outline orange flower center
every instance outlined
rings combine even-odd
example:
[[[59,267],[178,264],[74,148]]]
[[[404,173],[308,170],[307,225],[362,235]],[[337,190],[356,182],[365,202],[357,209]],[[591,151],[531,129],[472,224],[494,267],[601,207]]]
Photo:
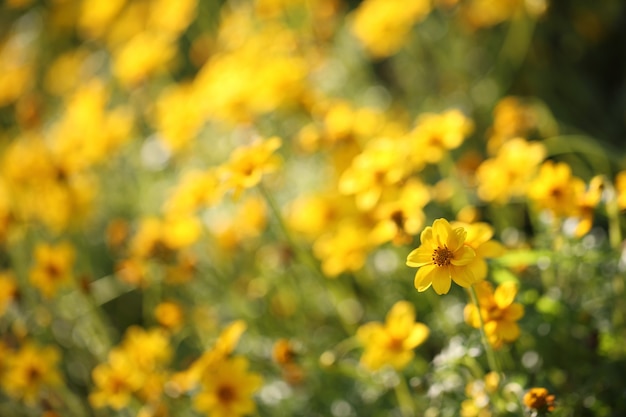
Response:
[[[433,251],[432,259],[433,263],[437,266],[448,266],[451,264],[451,260],[455,258],[453,252],[448,249],[447,246],[439,247]]]
[[[234,388],[232,386],[228,385],[223,385],[218,388],[217,392],[217,396],[220,402],[224,404],[227,404],[235,400],[236,396],[236,392]]]

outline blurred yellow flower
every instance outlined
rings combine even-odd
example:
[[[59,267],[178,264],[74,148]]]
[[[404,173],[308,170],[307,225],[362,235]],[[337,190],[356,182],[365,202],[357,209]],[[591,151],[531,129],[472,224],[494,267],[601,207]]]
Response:
[[[4,315],[11,302],[15,299],[18,293],[18,288],[16,279],[13,272],[9,270],[0,271],[0,318]]]
[[[617,195],[616,194],[617,202],[618,206],[620,210],[626,210],[626,169],[625,171],[621,171],[616,175],[615,180],[615,188]]]
[[[138,326],[131,326],[125,333],[121,346],[125,353],[133,362],[133,366],[141,370],[146,373],[150,373],[159,367],[169,362],[172,355],[172,350],[168,334],[161,328],[144,329]]]
[[[365,350],[361,358],[361,363],[370,370],[377,370],[387,364],[397,370],[402,370],[414,357],[414,349],[425,341],[429,334],[429,328],[424,324],[415,322],[415,311],[413,305],[406,301],[399,301],[393,305],[386,317],[385,323],[373,322],[362,325],[357,331],[357,337],[364,346]]]
[[[353,221],[345,221],[338,224],[335,230],[323,235],[315,241],[313,248],[315,256],[322,261],[322,271],[328,277],[333,278],[346,271],[357,271],[363,267],[368,253],[373,247],[367,238],[368,231],[364,227]]]
[[[344,171],[339,180],[338,187],[341,194],[355,195],[357,207],[361,210],[366,211],[372,209],[378,201],[384,189],[398,184],[407,174],[406,155],[396,139],[381,138],[369,141],[363,152],[355,157],[350,167]]]
[[[377,58],[382,58],[395,54],[408,40],[413,25],[423,19],[431,10],[430,0],[421,0],[408,2],[400,0],[366,0],[361,3],[354,13],[351,28],[355,36],[365,47],[368,53]]]
[[[263,140],[259,139],[247,146],[242,146],[235,149],[230,156],[229,160],[221,166],[221,172],[225,178],[224,180],[227,187],[234,190],[234,196],[238,197],[244,189],[252,188],[260,183],[263,175],[276,171],[280,166],[282,161],[280,157],[274,153],[282,145],[282,140],[277,137],[271,137]]]
[[[465,393],[468,398],[462,402],[460,414],[461,417],[492,417],[492,412],[490,400],[490,396],[497,390],[500,380],[499,374],[495,372],[490,372],[482,379],[480,379],[469,382],[466,386]]]
[[[468,287],[476,281],[476,276],[481,271],[472,263],[476,255],[475,250],[465,244],[467,233],[461,226],[453,229],[447,220],[442,218],[434,221],[433,225],[426,227],[420,236],[421,245],[410,253],[407,257],[406,265],[419,268],[415,276],[414,284],[417,290],[421,292],[426,290],[432,285],[437,294],[447,294],[450,288],[452,280],[462,287]]]
[[[480,307],[480,318],[475,304],[470,304],[466,305],[464,313],[466,322],[474,328],[480,328],[480,320],[481,316],[484,324],[485,332],[490,343],[496,349],[501,347],[505,343],[509,343],[514,341],[520,336],[520,330],[517,322],[524,314],[524,309],[522,305],[514,302],[515,297],[517,293],[517,285],[510,280],[499,285],[494,292],[490,282],[484,281],[475,284],[476,293]]]
[[[464,243],[474,249],[476,256],[468,266],[471,267],[474,274],[475,282],[486,278],[488,269],[486,259],[495,258],[504,254],[505,249],[499,242],[492,240],[494,232],[492,226],[486,223],[480,222],[470,224],[461,222],[452,222],[452,227],[463,227],[467,233]]]
[[[160,325],[169,330],[176,331],[180,329],[183,323],[184,317],[184,313],[182,307],[177,303],[169,301],[165,301],[160,303],[155,307],[154,314],[157,321]]]
[[[161,33],[155,32],[140,32],[128,40],[114,51],[114,58],[113,71],[122,84],[127,87],[133,87],[159,71],[163,71],[167,64],[172,60],[176,53],[175,43],[172,38]]]
[[[414,235],[418,233],[424,226],[425,216],[423,209],[430,200],[430,193],[426,185],[416,178],[409,178],[401,187],[397,192],[398,196],[394,199],[383,199],[375,208],[372,214],[373,218],[376,223],[371,232],[370,237],[375,244],[381,244],[390,241],[397,245],[401,245],[409,243]]]
[[[541,387],[534,387],[525,393],[523,399],[524,404],[528,409],[542,413],[554,411],[555,407],[555,396],[549,393],[548,389]]]
[[[49,298],[53,297],[60,288],[69,285],[74,279],[73,270],[75,255],[75,249],[67,242],[63,242],[56,245],[50,245],[46,243],[41,243],[36,246],[34,256],[35,260],[35,264],[31,269],[29,275],[29,280],[32,285],[41,291],[44,297]]]
[[[408,136],[410,153],[413,160],[431,163],[436,163],[440,161],[449,150],[459,147],[463,142],[472,132],[474,128],[474,122],[457,109],[452,109],[438,114],[434,113],[426,113],[422,114],[417,118],[416,125]]]
[[[262,380],[261,376],[248,370],[248,360],[240,356],[225,359],[213,365],[201,378],[201,384],[200,391],[194,396],[194,407],[201,412],[205,412],[212,417],[236,417],[253,414],[257,408],[252,396],[262,386]]]
[[[590,181],[585,191],[579,195],[577,203],[575,216],[578,220],[574,234],[577,237],[582,237],[590,231],[593,225],[594,216],[595,210],[602,198],[602,193],[604,189],[604,180],[602,176],[595,176]]]
[[[531,183],[528,190],[528,197],[536,204],[539,209],[546,209],[553,215],[558,218],[567,217],[576,213],[576,206],[579,198],[584,193],[585,185],[581,179],[573,176],[569,165],[563,162],[554,162],[549,160],[543,163],[541,167],[538,175]]]
[[[119,348],[115,348],[109,353],[107,362],[97,365],[92,372],[92,379],[95,385],[94,389],[89,396],[89,401],[92,406],[96,408],[103,408],[108,406],[116,410],[120,410],[126,407],[132,399],[135,392],[141,388],[145,380],[145,376],[136,366],[133,360],[126,352]]]
[[[21,346],[17,352],[9,354],[6,360],[4,373],[2,379],[2,384],[4,389],[7,394],[14,398],[23,400],[25,403],[33,405],[41,398],[47,388],[51,388],[62,384],[62,377],[56,366],[60,359],[60,354],[55,346],[51,346],[39,347],[29,342]]]
[[[546,152],[545,146],[538,142],[528,142],[522,138],[514,138],[508,140],[499,148],[495,157],[487,159],[481,163],[476,172],[477,192],[480,198],[484,201],[505,204],[513,198],[524,196],[527,191],[540,163],[545,158]]]

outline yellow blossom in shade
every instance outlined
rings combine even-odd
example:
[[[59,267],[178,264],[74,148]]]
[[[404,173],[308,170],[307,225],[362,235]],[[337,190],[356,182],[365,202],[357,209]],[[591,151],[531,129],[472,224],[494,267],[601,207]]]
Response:
[[[425,216],[423,212],[423,208],[430,200],[430,193],[427,187],[419,180],[412,178],[407,181],[398,192],[398,197],[390,200],[383,199],[374,210],[373,215],[376,224],[372,230],[370,236],[374,244],[381,244],[390,241],[397,245],[407,244],[412,240],[412,236],[418,233],[424,227]]]
[[[225,359],[215,364],[201,376],[200,390],[194,398],[194,406],[198,411],[205,412],[212,417],[238,417],[253,414],[256,410],[256,405],[252,396],[263,385],[261,376],[248,370],[248,360],[240,356]]]
[[[455,109],[451,109],[438,114],[434,113],[426,113],[422,114],[417,118],[416,125],[408,135],[410,153],[413,160],[435,163],[439,162],[449,150],[458,148],[474,129],[474,123],[460,111]]]
[[[504,143],[499,149],[495,157],[487,159],[480,164],[476,172],[477,190],[478,196],[484,201],[502,204],[507,203],[510,199],[524,196],[539,166],[546,154],[545,146],[538,142],[529,142],[522,138],[513,138]]]
[[[11,271],[0,271],[0,317],[2,317],[11,303],[17,295],[18,289],[17,282],[14,275]]]
[[[517,293],[517,285],[510,280],[499,285],[494,292],[490,282],[484,281],[475,284],[475,288],[486,335],[491,345],[495,348],[499,348],[505,343],[509,343],[514,341],[520,336],[520,330],[517,322],[524,314],[524,309],[522,305],[514,302],[515,297]],[[480,319],[475,304],[468,304],[465,308],[465,319],[467,323],[476,328],[480,328]]]
[[[145,379],[144,375],[136,366],[132,358],[128,356],[126,352],[116,347],[109,353],[107,362],[97,365],[92,372],[92,378],[95,386],[89,397],[89,401],[92,406],[96,408],[110,407],[116,410],[120,410],[126,407],[132,399],[135,392],[142,387]]]
[[[282,162],[280,157],[274,153],[281,146],[282,142],[280,138],[276,137],[272,137],[262,140],[257,140],[248,146],[242,146],[235,149],[230,156],[229,161],[222,165],[221,171],[225,178],[225,183],[227,187],[233,189],[235,197],[238,197],[244,189],[252,188],[260,183],[263,175],[276,171],[280,166]]]
[[[380,58],[395,54],[405,43],[409,37],[413,25],[423,19],[431,10],[430,0],[422,0],[407,2],[399,0],[366,0],[355,10],[351,27],[353,33],[371,55]]]
[[[56,347],[52,346],[40,347],[30,343],[21,346],[18,351],[9,355],[5,362],[6,369],[2,379],[2,384],[6,393],[13,398],[20,399],[26,403],[33,404],[44,395],[46,389],[53,388],[62,384],[62,379],[57,366],[60,358],[60,354]]]
[[[505,251],[504,245],[492,239],[494,232],[492,226],[486,223],[480,222],[470,224],[461,222],[453,222],[451,227],[463,227],[467,232],[465,244],[474,249],[476,256],[469,265],[474,273],[475,282],[482,280],[486,278],[488,268],[486,259],[495,258],[503,255]]]
[[[555,407],[555,396],[549,393],[548,389],[541,387],[534,387],[527,391],[524,396],[523,399],[524,404],[528,409],[542,413],[554,411]]]
[[[73,268],[75,256],[74,248],[68,242],[63,242],[56,245],[51,245],[44,243],[38,244],[35,249],[35,265],[31,268],[29,276],[30,283],[38,289],[47,298],[53,297],[60,288],[71,283],[73,279]]]
[[[154,313],[156,319],[159,324],[169,330],[176,331],[183,325],[184,313],[182,307],[178,303],[167,301],[159,303],[155,308]]]
[[[417,290],[421,292],[426,290],[432,285],[437,294],[447,294],[450,288],[452,280],[462,287],[469,287],[475,280],[476,274],[481,272],[471,265],[476,255],[475,251],[465,243],[467,233],[462,227],[452,228],[448,221],[444,219],[436,219],[432,226],[427,227],[420,235],[421,246],[408,254],[406,265],[419,268],[415,276],[414,284]]]
[[[562,162],[547,161],[543,163],[537,176],[530,185],[528,191],[528,197],[536,204],[539,209],[546,209],[554,216],[560,218],[576,214],[576,205],[585,188],[584,182],[579,178],[573,176],[569,165]]]
[[[617,202],[618,206],[620,210],[626,210],[626,171],[619,171],[615,178],[615,187]]]
[[[338,187],[341,194],[355,195],[357,207],[361,210],[366,211],[372,209],[378,201],[384,188],[392,186],[400,182],[407,175],[406,155],[403,147],[398,146],[398,140],[386,138],[380,138],[369,142],[363,152],[355,157],[350,167],[344,171],[339,180]]]
[[[497,153],[501,146],[509,140],[514,138],[527,137],[530,132],[537,127],[538,120],[538,116],[532,106],[528,104],[518,97],[508,96],[500,100],[495,107],[493,113],[493,121],[487,141],[487,149],[489,154],[493,155]]]
[[[429,335],[429,328],[424,324],[415,322],[415,311],[413,305],[406,301],[399,301],[393,305],[386,317],[385,323],[371,322],[360,327],[357,331],[357,337],[364,346],[365,350],[361,358],[361,363],[370,370],[377,370],[387,364],[397,370],[401,370],[414,358],[414,349],[423,343]]]
[[[604,179],[600,176],[596,176],[591,179],[586,190],[579,197],[576,207],[576,212],[575,217],[579,220],[573,233],[577,237],[581,237],[588,233],[593,224],[594,214],[596,208],[600,202],[602,197],[602,193],[604,189]]]
[[[322,271],[328,277],[334,278],[343,272],[350,271],[356,271],[360,269],[364,266],[367,255],[372,248],[371,243],[367,240],[368,232],[364,227],[353,221],[346,221],[338,224],[336,230],[323,235],[315,241],[313,248],[315,256],[322,261]]]

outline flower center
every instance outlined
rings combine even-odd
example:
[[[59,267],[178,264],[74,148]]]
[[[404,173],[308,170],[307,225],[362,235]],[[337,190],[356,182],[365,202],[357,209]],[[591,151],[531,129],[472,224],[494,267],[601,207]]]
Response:
[[[218,388],[217,392],[217,396],[220,402],[224,404],[232,402],[236,397],[236,392],[234,388],[228,385],[223,385]]]
[[[448,249],[447,246],[439,247],[433,251],[432,259],[433,263],[437,266],[449,266],[451,263],[451,261],[454,257],[453,252]]]

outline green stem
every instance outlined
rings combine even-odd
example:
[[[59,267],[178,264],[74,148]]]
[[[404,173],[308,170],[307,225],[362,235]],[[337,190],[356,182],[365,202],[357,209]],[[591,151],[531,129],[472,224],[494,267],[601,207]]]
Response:
[[[400,409],[401,415],[404,417],[411,417],[416,415],[415,404],[411,396],[406,380],[403,375],[398,375],[399,381],[394,388],[396,396]]]
[[[622,241],[622,236],[619,215],[619,209],[616,191],[612,183],[608,178],[604,178],[603,181],[608,197],[606,204],[606,208],[609,225],[609,239],[611,247],[617,250],[620,248]]]
[[[500,368],[499,363],[491,345],[488,341],[484,326],[484,322],[482,316],[480,305],[478,299],[474,286],[472,284],[468,290],[470,297],[477,310],[479,321],[480,326],[479,328],[481,337],[481,341],[485,349],[486,354],[488,363],[490,370],[497,373],[502,377],[502,372]]]

